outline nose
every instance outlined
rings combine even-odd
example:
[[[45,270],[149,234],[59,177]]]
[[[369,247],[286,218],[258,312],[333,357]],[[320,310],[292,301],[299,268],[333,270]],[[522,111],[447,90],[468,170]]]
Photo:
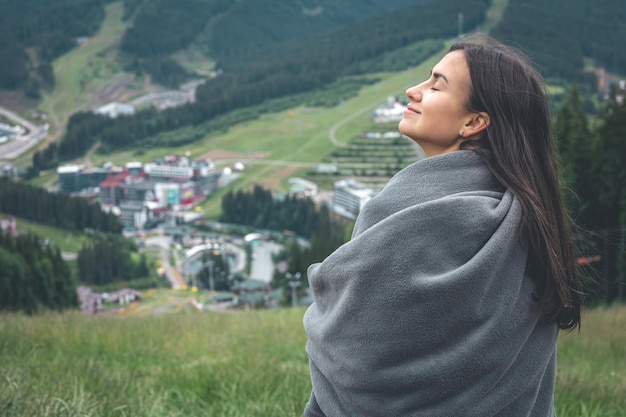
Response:
[[[411,100],[416,101],[420,101],[422,97],[421,87],[420,89],[421,84],[419,84],[414,86],[407,89],[405,93],[407,97]]]

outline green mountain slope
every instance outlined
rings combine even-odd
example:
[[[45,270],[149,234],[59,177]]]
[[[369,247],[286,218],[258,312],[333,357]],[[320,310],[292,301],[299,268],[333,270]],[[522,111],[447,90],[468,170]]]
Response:
[[[369,0],[358,2],[353,0],[284,2],[276,0],[251,1],[221,0],[89,0],[26,0],[22,1],[0,0],[0,89],[24,91],[29,97],[39,98],[42,89],[54,89],[55,75],[52,69],[53,61],[77,46],[77,40],[83,37],[92,36],[99,30],[104,18],[106,5],[115,2],[123,3],[125,20],[131,23],[118,45],[128,68],[135,71],[147,72],[172,85],[185,79],[186,71],[169,57],[172,53],[192,47],[206,58],[223,55],[225,50],[241,50],[345,26],[361,19],[401,8],[414,2],[407,0]]]
[[[626,35],[626,8],[623,0],[605,0],[601,2],[592,2],[585,0],[509,0],[500,25],[493,30],[492,35],[523,48],[539,66],[544,75],[553,79],[559,78],[563,80],[593,82],[594,76],[583,72],[584,65],[583,58],[589,58],[597,65],[603,67],[608,71],[626,74],[626,50],[622,45]]]
[[[416,3],[409,0],[366,0],[358,2],[351,0],[290,1],[264,0],[259,1],[247,0],[238,1],[228,0],[154,0],[145,2],[136,8],[133,26],[126,35],[121,49],[134,54],[147,56],[172,53],[193,43],[208,54],[218,58],[233,52],[240,53],[280,43],[286,40],[303,38],[310,35],[348,26],[362,19],[386,13]]]
[[[446,0],[423,2],[369,0],[361,2],[351,0],[282,2],[277,0],[183,0],[125,0],[112,3],[106,0],[60,0],[53,6],[43,1],[29,0],[20,7],[7,0],[0,0],[0,6],[9,11],[0,18],[0,51],[19,50],[19,46],[33,45],[23,64],[40,79],[51,77],[36,43],[42,33],[52,33],[46,39],[87,33],[99,22],[100,10],[123,7],[126,21],[116,40],[103,49],[80,70],[79,90],[73,97],[81,96],[104,75],[103,83],[108,86],[117,82],[111,69],[100,71],[100,66],[115,61],[118,69],[126,67],[126,78],[136,78],[135,87],[141,83],[139,76],[146,71],[153,73],[152,81],[162,80],[177,85],[195,72],[203,73],[214,61],[224,72],[198,88],[195,104],[160,112],[153,109],[141,111],[134,117],[112,122],[100,120],[89,112],[95,106],[75,106],[73,110],[83,109],[86,113],[72,118],[66,133],[55,149],[48,149],[35,159],[36,169],[44,169],[82,155],[99,141],[101,151],[112,151],[119,148],[132,149],[141,146],[180,146],[198,140],[212,130],[224,129],[265,112],[279,111],[299,105],[331,105],[355,94],[359,87],[373,81],[368,73],[411,67],[439,48],[440,44],[423,42],[455,37],[462,19],[464,32],[473,30],[484,21],[488,7],[504,9],[502,20],[493,32],[506,41],[520,45],[539,63],[543,72],[564,85],[573,80],[590,80],[592,76],[582,71],[582,57],[591,57],[609,68],[619,68],[623,53],[617,40],[624,30],[625,18],[617,0],[607,0],[604,8],[592,7],[581,0],[569,2],[561,0],[545,5],[537,1]],[[67,26],[58,24],[42,25],[41,11],[73,5],[90,17],[80,25],[72,23],[77,13],[69,13]],[[0,66],[0,80],[4,70],[17,74],[20,60]],[[194,71],[194,63],[183,62],[193,53],[200,57],[202,71]],[[28,10],[29,23],[22,27],[15,23]],[[549,26],[545,15],[561,16]],[[36,37],[27,38],[36,30],[47,29]],[[37,83],[28,78],[26,84],[34,89]],[[19,37],[21,44],[8,42]],[[394,65],[380,65],[388,61]]]

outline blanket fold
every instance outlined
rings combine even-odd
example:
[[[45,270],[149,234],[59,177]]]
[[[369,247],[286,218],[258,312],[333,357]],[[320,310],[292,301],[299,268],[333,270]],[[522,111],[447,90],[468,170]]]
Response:
[[[305,416],[446,416],[550,416],[554,414],[552,393],[555,373],[557,326],[542,320],[531,307],[534,284],[525,273],[527,257],[518,233],[521,214],[519,205],[510,192],[502,188],[478,155],[470,151],[457,151],[416,162],[396,174],[379,194],[364,206],[356,222],[352,238],[323,261],[309,267],[308,276],[315,300],[304,316],[313,393],[305,411]]]

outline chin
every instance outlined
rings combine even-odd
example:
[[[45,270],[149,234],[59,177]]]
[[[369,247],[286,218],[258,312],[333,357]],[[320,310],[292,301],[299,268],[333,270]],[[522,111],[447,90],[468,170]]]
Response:
[[[398,124],[398,128],[399,132],[406,136],[411,136],[405,131],[407,130],[403,128],[403,124],[408,122],[404,119],[402,119]]]
[[[413,141],[415,141],[415,138],[408,132],[403,129],[399,126],[399,127],[398,131],[403,135],[407,137]]]

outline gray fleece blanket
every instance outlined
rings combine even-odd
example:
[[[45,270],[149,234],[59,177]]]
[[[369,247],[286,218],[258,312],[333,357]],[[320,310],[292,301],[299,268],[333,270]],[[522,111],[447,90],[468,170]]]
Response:
[[[555,375],[557,326],[542,320],[531,307],[534,285],[525,272],[527,253],[522,247],[518,232],[521,213],[519,205],[510,192],[503,189],[477,155],[470,151],[458,151],[421,160],[398,172],[380,193],[366,204],[357,219],[352,238],[323,261],[309,266],[308,277],[315,298],[304,317],[313,391],[304,413],[306,417],[375,416],[481,417],[554,416],[553,393]]]

